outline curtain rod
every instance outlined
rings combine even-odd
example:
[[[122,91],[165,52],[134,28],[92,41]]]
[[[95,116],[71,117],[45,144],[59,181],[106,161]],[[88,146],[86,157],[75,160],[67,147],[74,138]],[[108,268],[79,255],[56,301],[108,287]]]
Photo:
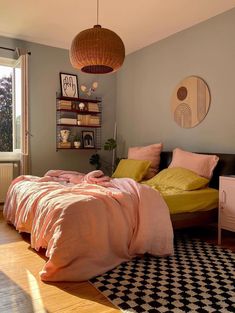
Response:
[[[11,51],[16,52],[16,49],[11,48],[3,47],[0,46],[0,49]],[[27,52],[28,55],[31,55],[31,52]]]

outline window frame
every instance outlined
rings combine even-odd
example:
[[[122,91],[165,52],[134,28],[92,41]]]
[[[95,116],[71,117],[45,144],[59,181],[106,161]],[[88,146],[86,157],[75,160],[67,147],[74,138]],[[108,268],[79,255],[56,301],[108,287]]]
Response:
[[[11,161],[20,160],[21,156],[21,149],[14,149],[15,143],[15,97],[15,73],[14,68],[19,64],[19,60],[17,59],[13,59],[0,57],[0,65],[3,66],[7,66],[13,68],[12,87],[12,102],[13,106],[12,113],[12,124],[13,144],[13,151],[11,152],[4,152],[0,151],[0,161]]]

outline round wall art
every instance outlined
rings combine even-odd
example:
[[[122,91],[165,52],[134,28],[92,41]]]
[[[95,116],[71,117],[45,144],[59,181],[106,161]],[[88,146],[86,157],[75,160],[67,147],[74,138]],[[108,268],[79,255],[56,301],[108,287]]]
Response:
[[[204,80],[198,77],[194,76],[190,76],[181,81],[176,87],[172,95],[171,104],[171,110],[174,120],[180,127],[185,128],[190,128],[194,127],[200,123],[204,119],[208,112],[210,104],[210,92],[208,87]]]

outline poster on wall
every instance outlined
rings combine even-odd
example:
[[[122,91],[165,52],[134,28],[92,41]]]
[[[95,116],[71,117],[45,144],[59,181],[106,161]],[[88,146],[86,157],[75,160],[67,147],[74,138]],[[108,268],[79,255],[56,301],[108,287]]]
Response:
[[[78,80],[77,75],[65,73],[60,73],[60,78],[61,92],[61,96],[66,97],[74,98],[78,98],[79,97],[78,88]]]

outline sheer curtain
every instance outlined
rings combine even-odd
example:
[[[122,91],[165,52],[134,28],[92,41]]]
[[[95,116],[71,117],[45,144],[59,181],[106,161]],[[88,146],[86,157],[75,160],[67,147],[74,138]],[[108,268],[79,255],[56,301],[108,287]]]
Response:
[[[21,102],[21,146],[20,171],[21,175],[25,175],[30,174],[30,165],[29,142],[29,123],[28,100],[28,55],[27,50],[21,48],[17,48],[16,51],[19,57],[18,61],[19,61],[20,66],[21,70]]]

